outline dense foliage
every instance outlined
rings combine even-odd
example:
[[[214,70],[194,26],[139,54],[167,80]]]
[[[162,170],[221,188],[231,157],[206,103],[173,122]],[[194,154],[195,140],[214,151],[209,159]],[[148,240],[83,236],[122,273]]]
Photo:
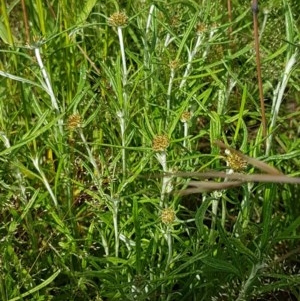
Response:
[[[261,67],[268,136],[263,135],[253,31],[253,19],[250,1],[152,1],[146,0],[116,1],[106,0],[66,1],[1,1],[0,30],[0,144],[0,213],[0,299],[4,301],[23,300],[171,300],[300,300],[300,235],[300,185],[265,183],[246,183],[234,188],[188,195],[180,193],[188,184],[188,179],[171,176],[165,172],[189,171],[226,170],[226,154],[213,142],[218,139],[248,155],[275,167],[285,174],[296,177],[300,175],[300,118],[299,51],[300,5],[297,0],[269,0],[261,4],[258,15]],[[241,161],[242,172],[248,174],[261,173],[256,168]]]

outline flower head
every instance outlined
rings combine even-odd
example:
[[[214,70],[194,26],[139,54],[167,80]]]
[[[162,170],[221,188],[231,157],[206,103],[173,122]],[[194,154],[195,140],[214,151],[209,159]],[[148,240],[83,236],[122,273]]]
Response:
[[[164,224],[168,224],[168,225],[173,223],[175,220],[176,216],[175,211],[171,208],[167,208],[163,209],[163,210],[161,214],[161,219]]]
[[[182,113],[181,118],[180,117],[181,122],[185,122],[184,123],[189,121],[190,120],[192,115],[191,112],[187,111],[186,111]]]
[[[165,135],[159,135],[155,136],[152,142],[152,149],[157,152],[162,152],[166,150],[169,145],[169,138]]]
[[[196,31],[197,35],[201,35],[202,34],[207,30],[207,26],[203,23],[198,23],[196,27]]]
[[[169,64],[170,69],[174,70],[178,68],[179,66],[179,61],[175,59],[175,60],[170,61]]]
[[[115,27],[122,27],[126,26],[128,21],[128,16],[124,13],[126,12],[115,12],[109,17],[108,22],[109,25]]]
[[[68,119],[68,128],[71,130],[73,130],[77,128],[81,127],[81,116],[77,113],[70,115]]]
[[[229,167],[234,171],[240,171],[246,168],[247,166],[247,162],[237,153],[233,153],[226,149],[225,151],[226,157],[226,161]]]

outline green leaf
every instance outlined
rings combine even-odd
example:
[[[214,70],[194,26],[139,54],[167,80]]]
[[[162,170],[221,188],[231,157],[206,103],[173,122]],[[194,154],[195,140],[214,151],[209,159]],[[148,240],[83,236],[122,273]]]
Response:
[[[212,257],[206,257],[200,260],[207,265],[211,267],[216,270],[226,272],[230,274],[234,274],[239,277],[241,277],[241,274],[239,270],[232,264],[228,261],[223,260]]]
[[[98,1],[96,0],[87,0],[85,4],[79,16],[78,15],[77,23],[79,24],[86,21],[95,5],[96,5]]]
[[[16,301],[28,296],[38,291],[47,286],[54,281],[55,278],[59,275],[61,271],[59,270],[58,270],[47,279],[37,286],[30,290],[24,293],[19,296],[8,300],[9,301]]]

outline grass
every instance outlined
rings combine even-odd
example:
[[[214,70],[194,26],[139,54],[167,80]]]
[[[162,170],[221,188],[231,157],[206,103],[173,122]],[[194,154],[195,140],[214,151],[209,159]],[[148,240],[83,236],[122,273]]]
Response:
[[[162,172],[226,170],[224,154],[213,142],[217,139],[292,176],[300,176],[299,49],[300,6],[297,0],[270,0],[261,5],[258,18],[261,67],[267,130],[267,138],[263,133],[253,32],[251,5],[242,1],[228,1],[232,10],[222,1],[108,1],[35,1],[15,1],[1,2],[0,31],[1,58],[0,65],[0,136],[1,140],[0,197],[1,222],[0,267],[0,299],[4,301],[23,300],[229,300],[300,300],[299,254],[300,200],[299,185],[267,183],[247,183],[235,188],[191,195],[180,195],[180,191],[188,185],[188,181]],[[258,171],[249,165],[243,172],[250,174]]]

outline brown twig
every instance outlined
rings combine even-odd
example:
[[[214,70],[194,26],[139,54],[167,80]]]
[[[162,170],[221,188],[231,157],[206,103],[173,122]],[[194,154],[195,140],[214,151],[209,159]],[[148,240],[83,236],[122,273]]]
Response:
[[[199,178],[207,178],[205,179],[214,178],[225,178],[231,180],[243,182],[258,182],[267,183],[296,184],[300,184],[300,177],[292,177],[285,175],[281,175],[259,174],[252,174],[234,173],[230,174],[225,172],[217,171],[208,171],[206,172],[183,172],[169,173],[165,173],[164,176],[188,177]]]
[[[227,0],[227,6],[228,16],[228,20],[230,24],[230,26],[228,28],[229,39],[231,40],[232,28],[232,11],[231,0]]]
[[[193,180],[188,183],[189,187],[179,192],[180,195],[185,195],[197,193],[207,192],[217,190],[221,190],[239,186],[245,183],[250,182],[266,183],[295,184],[300,184],[300,177],[290,177],[286,175],[255,174],[247,174],[237,173],[229,174],[225,172],[210,171],[208,172],[177,172],[173,174],[168,173],[169,177],[171,175],[179,177],[190,177],[207,178],[205,179],[214,178],[223,178],[230,181],[219,182],[211,181],[197,181]]]
[[[27,45],[29,45],[31,41],[30,40],[30,32],[29,27],[28,18],[25,2],[25,0],[21,0],[22,9],[23,13],[23,17],[25,32],[25,41]]]
[[[255,47],[256,57],[257,77],[258,81],[259,93],[261,109],[262,127],[262,131],[264,139],[267,135],[267,126],[265,112],[264,100],[262,82],[261,70],[260,53],[260,49],[259,44],[260,44],[259,40],[258,19],[258,10],[259,12],[258,5],[258,0],[253,0],[252,3],[253,20],[254,34]]]
[[[190,181],[188,184],[188,188],[179,191],[179,195],[188,195],[198,193],[209,192],[219,190],[227,189],[239,186],[244,183],[240,181],[216,182],[210,181]]]

